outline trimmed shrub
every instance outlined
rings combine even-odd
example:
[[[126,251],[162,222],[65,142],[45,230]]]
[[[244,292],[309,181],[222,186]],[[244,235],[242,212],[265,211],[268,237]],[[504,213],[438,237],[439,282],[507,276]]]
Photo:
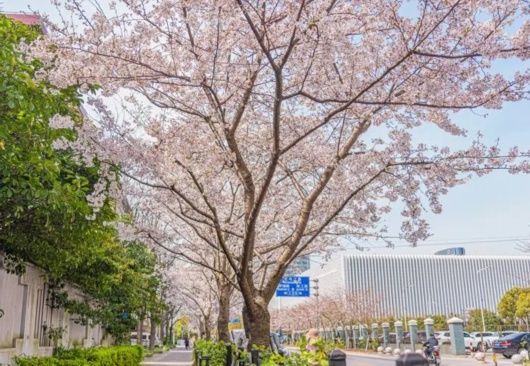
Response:
[[[14,359],[17,366],[89,366],[91,365],[87,360],[81,359],[64,360],[51,357],[19,357]]]
[[[200,352],[202,356],[208,356],[210,359],[210,366],[224,366],[226,363],[226,346],[223,342],[219,342],[209,341],[200,339],[195,342],[194,348]]]
[[[16,366],[138,366],[143,358],[143,347],[139,346],[117,346],[115,347],[103,347],[84,349],[80,348],[68,349],[64,349],[60,348],[54,351],[54,357],[19,357],[15,359]]]

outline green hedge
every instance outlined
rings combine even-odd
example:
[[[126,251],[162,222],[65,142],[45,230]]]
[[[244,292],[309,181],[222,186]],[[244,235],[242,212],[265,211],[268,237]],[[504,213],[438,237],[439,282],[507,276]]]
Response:
[[[195,342],[194,346],[196,350],[200,352],[202,356],[207,356],[211,359],[209,362],[210,366],[224,366],[226,363],[226,354],[227,350],[226,345],[222,342],[207,341],[207,340],[200,339]]]
[[[143,358],[143,347],[139,346],[117,346],[115,347],[102,347],[85,349],[77,348],[65,350],[61,349],[56,350],[53,357],[19,357],[15,359],[16,366],[138,366]]]

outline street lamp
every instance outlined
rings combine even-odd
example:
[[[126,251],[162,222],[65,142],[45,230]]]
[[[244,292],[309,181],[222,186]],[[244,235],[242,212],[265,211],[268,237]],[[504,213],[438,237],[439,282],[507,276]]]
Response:
[[[484,346],[484,341],[483,336],[486,331],[484,313],[484,298],[481,286],[479,286],[479,288],[481,292],[481,314],[482,326],[483,328],[481,334],[481,349],[483,352],[485,351]],[[490,268],[489,267],[485,267],[480,269],[476,272],[479,283],[482,283],[479,276],[481,272],[486,270]]]
[[[411,293],[412,292],[411,290],[414,286],[415,285],[414,282],[409,282],[407,288],[404,304],[405,316],[405,322],[404,327],[405,325],[405,330],[406,332],[410,331],[408,329],[407,312],[409,312],[411,307],[410,305]]]
[[[314,286],[312,287],[315,291],[314,295],[316,299],[317,313],[317,327],[319,330],[320,332],[321,322],[320,315],[319,296],[319,288],[318,284],[319,284],[319,278],[311,280],[314,282]]]

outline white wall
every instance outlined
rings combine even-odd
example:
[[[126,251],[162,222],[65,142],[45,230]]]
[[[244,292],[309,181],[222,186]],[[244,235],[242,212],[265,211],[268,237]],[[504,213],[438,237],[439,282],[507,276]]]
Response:
[[[61,309],[53,309],[49,307],[46,300],[47,294],[47,286],[44,279],[44,272],[32,265],[28,265],[25,273],[21,276],[7,273],[3,264],[3,257],[0,253],[0,307],[4,314],[0,319],[0,365],[10,363],[14,355],[51,355],[52,350],[51,343],[44,329],[51,327],[55,328],[61,327],[65,330],[60,344],[64,347],[101,345],[103,338],[103,331],[99,325],[94,327],[75,324],[75,315],[71,315]],[[80,300],[83,296],[77,290],[71,287],[66,287],[66,290],[72,298]]]

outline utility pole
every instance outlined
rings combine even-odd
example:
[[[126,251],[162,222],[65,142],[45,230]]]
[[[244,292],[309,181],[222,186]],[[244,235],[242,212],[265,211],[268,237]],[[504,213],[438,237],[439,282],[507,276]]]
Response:
[[[483,335],[486,330],[484,314],[484,300],[483,291],[482,287],[479,287],[481,291],[481,316],[482,324],[481,343],[481,351],[485,353],[486,347],[485,349]],[[478,270],[477,275],[478,281],[481,285],[482,281],[480,281],[480,273],[485,270],[489,269],[489,267],[485,267]]]
[[[317,327],[320,331],[321,325],[321,321],[319,301],[319,279],[317,278],[318,279],[314,279],[311,281],[315,284],[314,285],[312,288],[315,290],[314,295],[316,299],[317,313]]]

